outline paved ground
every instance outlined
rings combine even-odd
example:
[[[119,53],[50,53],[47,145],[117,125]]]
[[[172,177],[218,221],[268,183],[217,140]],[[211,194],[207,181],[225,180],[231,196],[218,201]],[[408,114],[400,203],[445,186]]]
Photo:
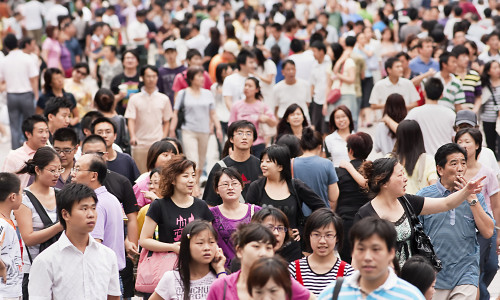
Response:
[[[500,272],[498,272],[495,278],[491,284],[489,288],[491,295],[491,300],[500,300]],[[0,143],[0,166],[3,165],[3,162],[10,149],[10,141],[5,141],[7,142]],[[216,157],[213,153],[214,152],[209,150],[209,154],[208,156],[212,158],[208,159],[208,163],[213,165],[218,159]],[[361,131],[364,131],[373,135],[374,131],[373,127],[371,128],[362,128]],[[372,152],[369,157],[369,159],[375,159],[381,156],[380,155]],[[216,141],[212,141],[210,149],[216,149],[215,142]],[[133,299],[139,299],[141,298],[135,297]],[[0,120],[1,123],[4,120]]]

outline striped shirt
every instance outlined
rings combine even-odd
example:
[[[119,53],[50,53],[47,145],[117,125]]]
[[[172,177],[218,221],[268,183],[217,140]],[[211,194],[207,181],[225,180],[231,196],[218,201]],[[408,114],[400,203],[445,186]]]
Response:
[[[462,86],[464,93],[466,101],[466,103],[474,104],[476,97],[480,97],[482,93],[481,80],[480,76],[478,72],[474,70],[469,70],[465,76],[464,78],[460,78],[458,75],[457,78],[461,79]]]
[[[327,287],[330,283],[335,282],[340,264],[341,260],[337,258],[337,260],[333,267],[327,273],[321,274],[315,273],[311,268],[308,262],[308,256],[299,260],[300,266],[300,271],[302,278],[304,286],[310,291],[316,295],[319,295],[322,290]],[[342,277],[350,276],[354,271],[351,265],[346,263]],[[289,270],[292,277],[297,280],[296,269],[295,261],[289,264]]]
[[[365,298],[361,291],[359,284],[360,275],[359,271],[355,271],[352,276],[346,278],[342,285],[338,299],[345,300],[359,300],[364,299],[368,300],[389,299],[405,299],[410,300],[412,299],[421,300],[425,299],[421,292],[414,286],[404,280],[397,277],[393,270],[389,267],[389,275],[386,281],[374,291],[369,294]],[[335,283],[331,283],[326,289],[322,291],[317,300],[331,300]]]
[[[433,77],[440,79],[444,86],[443,94],[440,100],[438,100],[438,104],[443,105],[455,111],[455,105],[465,103],[465,95],[463,90],[461,81],[456,77],[452,74],[450,74],[451,79],[447,84],[441,76],[441,72],[439,72]]]
[[[496,87],[492,87],[491,90],[493,92],[488,94],[492,94],[487,101],[483,104],[482,111],[481,115],[480,116],[482,121],[485,122],[496,122],[498,115],[498,110],[496,110],[495,106],[495,102],[496,100],[496,105],[500,105],[500,86]],[[490,88],[486,87],[484,88],[490,90],[488,89]],[[485,96],[487,96],[485,91]]]

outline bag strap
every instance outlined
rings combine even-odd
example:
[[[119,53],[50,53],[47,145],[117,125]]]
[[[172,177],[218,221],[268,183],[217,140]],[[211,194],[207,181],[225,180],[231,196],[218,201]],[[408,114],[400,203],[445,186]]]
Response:
[[[224,285],[223,296],[223,300],[227,299],[226,298],[227,284],[227,282],[224,278]]]
[[[49,226],[53,225],[54,222],[52,222],[45,209],[36,197],[29,190],[25,190],[26,195],[27,195],[41,219],[45,227],[49,227]]]
[[[495,97],[494,92],[491,86],[491,84],[488,84],[488,89],[490,90],[492,99],[493,99],[494,105],[497,106],[497,102]]]
[[[294,175],[294,159],[296,158],[292,158],[291,161],[291,174],[292,178],[296,177]]]
[[[181,98],[181,101],[180,105],[179,110],[184,109],[184,102],[186,95],[187,92],[186,89],[183,90],[184,92]]]
[[[227,168],[227,167],[226,163],[222,160],[219,160],[217,163],[223,168]]]
[[[300,260],[298,259],[294,261],[295,265],[295,269],[296,277],[297,281],[303,286],[304,286],[303,279],[301,273],[300,264]]]
[[[251,219],[253,217],[255,210],[255,205],[253,204],[251,204],[250,211],[251,215]]]
[[[403,196],[403,204],[406,208],[405,210],[407,211],[410,216],[410,221],[413,226],[412,227],[412,236],[414,233],[414,226],[418,226],[416,225],[422,226],[411,205],[406,197],[407,196]]]
[[[341,287],[343,283],[344,277],[339,277],[341,278],[337,278],[336,281],[333,291],[332,296],[332,300],[337,300],[340,292]]]
[[[344,277],[344,272],[346,264],[346,262],[341,260],[340,263],[337,273],[336,279],[340,278]]]

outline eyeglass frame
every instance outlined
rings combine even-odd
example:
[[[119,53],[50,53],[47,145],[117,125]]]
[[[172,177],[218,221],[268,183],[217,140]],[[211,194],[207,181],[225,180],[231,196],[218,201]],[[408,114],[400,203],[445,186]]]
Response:
[[[47,170],[49,172],[53,175],[61,175],[66,169],[64,167],[60,167],[62,168],[58,168],[57,170],[49,170],[45,168],[42,170]]]
[[[332,241],[336,239],[337,235],[335,234],[325,234],[325,235],[317,233],[312,233],[310,234],[310,238],[311,240],[320,241],[323,237],[325,240],[326,241]],[[327,237],[330,235],[332,237]]]
[[[271,232],[278,231],[278,233],[287,233],[289,229],[290,228],[288,228],[284,226],[279,226],[267,225],[263,225],[267,228],[271,230]]]
[[[228,189],[230,187],[234,188],[233,189],[243,185],[238,181],[234,181],[236,182],[223,183],[218,185],[218,188]]]
[[[75,147],[71,148],[68,149],[68,148],[63,149],[55,148],[54,149],[56,152],[57,153],[59,154],[64,152],[64,154],[69,154],[77,148]]]

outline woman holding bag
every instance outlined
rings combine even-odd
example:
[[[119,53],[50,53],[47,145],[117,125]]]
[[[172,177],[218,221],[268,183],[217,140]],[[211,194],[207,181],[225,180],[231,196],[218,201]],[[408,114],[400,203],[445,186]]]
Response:
[[[149,274],[160,259],[165,271],[172,270],[179,254],[181,235],[183,229],[187,224],[196,219],[201,219],[212,222],[213,216],[205,202],[191,195],[196,184],[195,177],[196,164],[183,157],[174,157],[166,167],[162,168],[160,188],[162,198],[152,202],[146,216],[139,240],[142,250],[137,273],[136,289],[145,293],[152,293],[162,276],[161,270],[156,274]],[[158,239],[154,238],[155,231],[158,226]],[[154,252],[153,256],[146,252]],[[166,268],[166,262],[171,262]]]

